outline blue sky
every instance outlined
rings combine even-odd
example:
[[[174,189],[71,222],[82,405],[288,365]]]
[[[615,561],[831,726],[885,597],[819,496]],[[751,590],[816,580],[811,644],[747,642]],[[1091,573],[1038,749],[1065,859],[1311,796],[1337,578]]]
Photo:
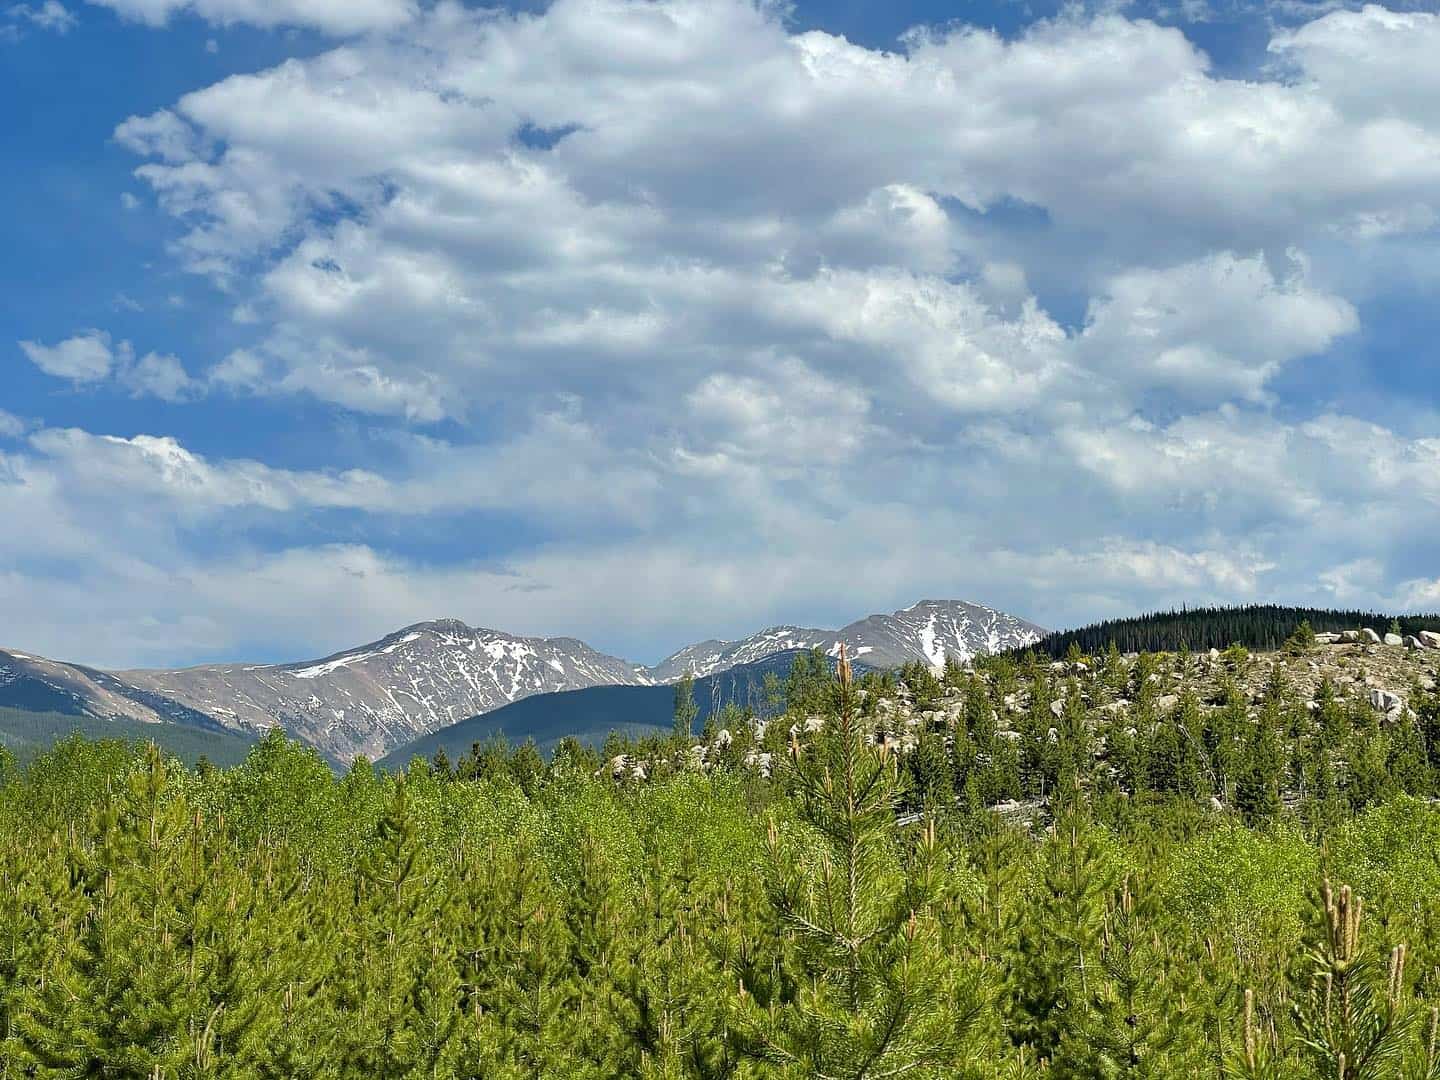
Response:
[[[0,494],[0,643],[113,667],[316,655],[441,615],[518,632],[575,636],[646,662],[700,637],[740,635],[779,621],[825,626],[932,597],[971,598],[1055,627],[1175,603],[1289,601],[1399,609],[1440,609],[1440,304],[1440,19],[1433,6],[1195,1],[1120,4],[755,3],[750,0],[567,0],[485,9],[419,0],[44,0],[0,9]]]

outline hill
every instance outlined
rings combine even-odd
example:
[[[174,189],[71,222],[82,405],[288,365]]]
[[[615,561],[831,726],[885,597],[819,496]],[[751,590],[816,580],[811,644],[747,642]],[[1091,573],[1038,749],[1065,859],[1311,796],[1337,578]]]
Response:
[[[1073,642],[1085,653],[1093,655],[1105,651],[1112,641],[1122,653],[1177,651],[1186,645],[1192,650],[1223,649],[1234,642],[1256,651],[1278,650],[1301,622],[1308,620],[1316,632],[1336,632],[1353,628],[1370,628],[1383,635],[1397,621],[1403,635],[1413,635],[1422,630],[1440,630],[1440,616],[1393,616],[1371,612],[1272,605],[1192,608],[1104,621],[1079,628],[1050,633],[1031,646],[1038,652],[1057,658],[1065,656]]]
[[[255,742],[253,736],[168,723],[150,723],[129,719],[107,719],[62,712],[51,712],[0,706],[0,744],[10,750],[21,763],[27,762],[69,735],[78,734],[90,740],[112,739],[153,742],[166,752],[193,766],[202,756],[218,766],[234,765],[242,761]]]
[[[470,718],[410,742],[380,760],[379,765],[401,769],[416,757],[429,759],[441,748],[451,760],[458,760],[472,745],[501,735],[513,744],[532,738],[546,755],[564,738],[569,736],[598,748],[613,730],[632,739],[672,730],[676,692],[673,685],[645,686],[601,686],[529,697],[497,710]],[[697,732],[709,717],[730,705],[762,714],[766,711],[765,676],[775,675],[782,697],[771,706],[783,708],[783,684],[800,650],[791,650],[695,680],[692,688],[698,712],[694,724]]]

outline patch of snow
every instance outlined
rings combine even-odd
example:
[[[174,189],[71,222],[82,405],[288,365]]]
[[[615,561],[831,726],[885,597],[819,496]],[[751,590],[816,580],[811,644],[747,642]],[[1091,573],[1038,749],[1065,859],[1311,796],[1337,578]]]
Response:
[[[937,615],[932,613],[925,627],[919,631],[920,646],[923,653],[929,661],[932,667],[939,668],[944,668],[945,648],[937,642],[936,625]]]
[[[363,652],[350,654],[321,664],[315,665],[290,673],[293,677],[303,679],[312,679],[329,674],[338,669],[360,663],[373,657],[376,653]]]
[[[420,639],[422,634],[412,632],[406,635],[398,641],[386,647],[381,651],[386,654],[392,653],[404,645]]]

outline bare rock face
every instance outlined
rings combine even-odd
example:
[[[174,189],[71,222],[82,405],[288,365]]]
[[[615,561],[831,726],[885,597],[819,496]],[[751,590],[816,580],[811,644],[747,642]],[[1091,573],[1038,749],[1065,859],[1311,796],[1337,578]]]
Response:
[[[1376,711],[1388,714],[1404,707],[1405,703],[1401,696],[1390,691],[1382,689],[1373,689],[1370,694],[1369,700],[1371,705]]]
[[[1399,647],[1404,645],[1404,638],[1401,634],[1387,633],[1383,639],[1384,644],[1388,646]]]
[[[1417,636],[1420,643],[1427,648],[1436,649],[1440,649],[1440,632],[1430,631],[1420,631]]]

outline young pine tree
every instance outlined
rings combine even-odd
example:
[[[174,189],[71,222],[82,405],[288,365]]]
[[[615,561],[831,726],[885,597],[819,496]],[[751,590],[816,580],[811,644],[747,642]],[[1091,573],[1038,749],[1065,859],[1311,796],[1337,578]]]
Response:
[[[909,1076],[958,1063],[964,1037],[977,1012],[966,991],[957,986],[945,966],[932,907],[941,886],[940,851],[932,825],[898,859],[895,812],[902,790],[894,759],[871,743],[862,727],[849,664],[843,650],[831,694],[831,719],[810,746],[793,745],[792,779],[797,789],[800,817],[815,833],[815,866],[801,866],[789,857],[772,822],[770,833],[770,905],[789,938],[781,963],[791,969],[792,996],[775,997],[772,985],[747,985],[742,970],[737,1025],[742,1052],[799,1076],[856,1079]],[[768,1000],[768,1009],[756,1003],[756,989]]]

